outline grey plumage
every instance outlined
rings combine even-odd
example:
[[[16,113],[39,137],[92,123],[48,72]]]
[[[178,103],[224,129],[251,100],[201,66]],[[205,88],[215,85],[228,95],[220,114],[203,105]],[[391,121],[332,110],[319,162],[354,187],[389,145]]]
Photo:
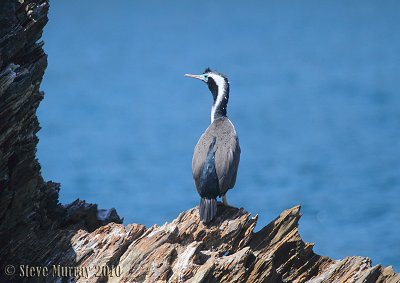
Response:
[[[199,208],[199,212],[201,220],[205,222],[205,223],[209,223],[215,216],[217,212],[217,202],[215,198],[201,198]]]
[[[240,158],[240,148],[238,138],[235,130],[230,120],[226,117],[222,117],[217,119],[211,124],[200,138],[195,147],[192,162],[192,172],[197,190],[201,198],[199,209],[200,218],[206,223],[208,223],[215,218],[217,211],[217,205],[216,198],[224,196],[228,190],[234,187],[236,181],[238,166]]]
[[[200,138],[195,147],[192,162],[192,169],[193,177],[195,181],[196,187],[202,197],[215,197],[225,195],[228,190],[234,187],[236,180],[237,173],[240,156],[240,148],[238,138],[235,130],[230,120],[226,117],[222,117],[217,119],[211,124]],[[202,189],[203,184],[200,179],[204,169],[208,166],[212,167],[214,165],[208,163],[213,161],[218,180],[218,189],[217,193],[204,193]],[[208,162],[206,160],[210,150],[214,153],[214,159]]]
[[[238,138],[235,129],[233,125],[227,116],[227,106],[229,98],[229,81],[225,76],[216,72],[207,69],[202,75],[195,75],[187,74],[186,76],[198,79],[206,83],[212,94],[213,98],[213,104],[211,110],[211,123],[199,140],[195,147],[192,162],[192,172],[196,188],[201,198],[199,208],[200,219],[205,223],[209,223],[216,217],[217,211],[217,197],[223,197],[225,205],[226,203],[226,194],[228,190],[233,188],[235,184],[240,157],[240,148]]]

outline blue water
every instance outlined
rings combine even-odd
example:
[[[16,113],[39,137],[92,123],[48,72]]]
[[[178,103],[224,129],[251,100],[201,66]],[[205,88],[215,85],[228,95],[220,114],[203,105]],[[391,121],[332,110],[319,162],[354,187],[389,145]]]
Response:
[[[199,200],[191,177],[191,161],[194,145],[209,123],[211,97],[206,86],[200,82],[182,77],[184,73],[200,73],[208,66],[227,74],[231,82],[231,93],[228,113],[238,132],[242,149],[241,161],[236,186],[228,195],[228,200],[234,205],[260,215],[258,229],[267,224],[283,210],[301,203],[303,216],[300,222],[300,233],[305,241],[317,243],[314,250],[320,254],[336,258],[352,255],[370,256],[375,264],[393,265],[400,272],[400,1],[337,1],[329,3],[321,1],[276,2],[212,1],[191,2],[187,1],[74,1],[51,1],[50,19],[43,36],[49,64],[42,86],[46,96],[39,109],[41,127],[38,154],[44,178],[62,183],[61,202],[68,203],[79,197],[104,208],[115,207],[126,223],[162,224],[175,218],[180,212],[197,205]]]

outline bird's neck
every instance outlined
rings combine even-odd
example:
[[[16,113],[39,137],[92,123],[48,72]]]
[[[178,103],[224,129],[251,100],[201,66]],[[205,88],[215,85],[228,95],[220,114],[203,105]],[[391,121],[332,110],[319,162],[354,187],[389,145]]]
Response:
[[[227,82],[223,82],[225,83],[220,84],[215,88],[210,89],[211,92],[213,96],[213,104],[211,110],[211,122],[212,124],[215,119],[217,119],[221,117],[227,116],[227,108],[229,97],[229,83]]]

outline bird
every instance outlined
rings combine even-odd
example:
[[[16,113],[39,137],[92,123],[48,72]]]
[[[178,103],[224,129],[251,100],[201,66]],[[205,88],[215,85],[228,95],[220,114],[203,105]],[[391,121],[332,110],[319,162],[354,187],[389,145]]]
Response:
[[[186,77],[194,78],[202,81],[206,83],[212,95],[213,101],[211,109],[211,123],[202,135],[195,146],[192,161],[192,173],[196,189],[201,198],[199,206],[199,215],[202,222],[207,224],[216,218],[217,211],[217,197],[221,197],[224,205],[229,206],[227,200],[226,194],[228,190],[233,188],[236,181],[241,151],[239,143],[239,139],[234,126],[227,116],[227,107],[229,99],[230,86],[228,78],[224,75],[220,73],[207,68],[201,75],[185,74]]]

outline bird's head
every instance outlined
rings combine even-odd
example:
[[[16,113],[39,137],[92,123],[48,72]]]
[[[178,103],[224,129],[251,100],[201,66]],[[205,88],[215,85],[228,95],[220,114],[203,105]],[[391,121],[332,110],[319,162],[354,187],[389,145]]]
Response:
[[[199,75],[185,74],[185,76],[193,78],[198,79],[206,83],[213,96],[213,103],[211,111],[211,122],[213,122],[215,118],[221,117],[222,116],[226,116],[227,112],[227,106],[229,98],[229,82],[227,77],[217,72],[213,71],[208,67],[203,73]]]
[[[185,74],[186,77],[189,77],[201,80],[202,81],[207,84],[213,96],[215,102],[216,98],[217,100],[218,94],[223,95],[229,95],[229,82],[227,77],[215,71],[213,71],[209,68],[207,68],[202,74],[198,75],[189,74]]]

